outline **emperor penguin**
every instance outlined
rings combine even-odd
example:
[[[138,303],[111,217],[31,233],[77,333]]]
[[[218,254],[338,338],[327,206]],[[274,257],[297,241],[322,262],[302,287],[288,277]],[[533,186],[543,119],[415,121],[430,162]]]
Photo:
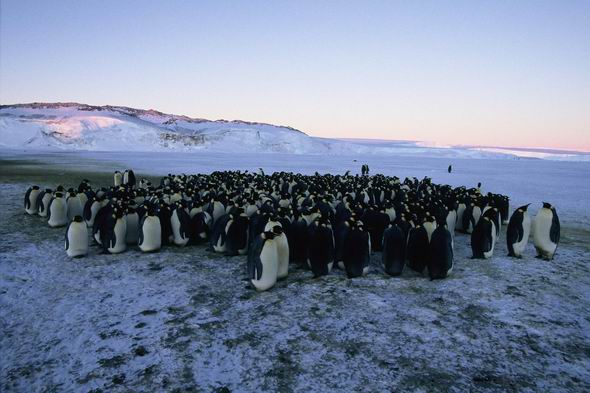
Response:
[[[234,209],[230,215],[231,219],[226,226],[225,250],[226,254],[231,256],[238,255],[244,255],[247,253],[249,232],[249,218],[242,208],[239,207]]]
[[[78,195],[73,189],[69,189],[67,198],[66,199],[68,215],[68,220],[71,221],[76,216],[83,216],[83,207],[82,202],[78,196]]]
[[[449,230],[447,228],[445,223],[441,223],[433,232],[431,238],[429,246],[429,256],[427,266],[428,273],[431,280],[446,278],[451,273],[453,266],[453,259],[454,255],[453,246],[453,240]]]
[[[66,252],[69,257],[81,257],[87,255],[89,246],[88,239],[88,228],[82,217],[78,215],[74,217],[72,221],[68,225],[65,236],[65,248]]]
[[[385,272],[392,276],[399,276],[402,272],[405,264],[406,252],[406,245],[407,237],[403,229],[395,223],[393,223],[385,230],[383,235],[382,260]]]
[[[174,244],[178,246],[185,246],[189,242],[190,238],[190,216],[185,210],[181,203],[176,203],[171,213],[171,219],[170,217]]]
[[[476,225],[471,235],[471,246],[474,259],[489,259],[493,254],[496,241],[496,231],[494,222],[487,217],[482,217]]]
[[[273,287],[276,283],[278,275],[278,252],[276,244],[274,241],[275,236],[273,232],[267,231],[257,236],[252,243],[248,255],[247,265],[248,271],[248,277],[253,286],[259,291],[264,291]]]
[[[329,274],[332,268],[334,259],[334,238],[332,228],[327,218],[318,218],[308,228],[309,233],[308,237],[309,241],[308,254],[308,264],[315,277],[317,277]]]
[[[138,243],[139,235],[139,217],[134,200],[130,200],[125,216],[127,225],[126,232],[126,243],[129,245],[135,245]]]
[[[423,226],[427,233],[428,239],[429,243],[430,242],[432,235],[432,234],[437,227],[436,218],[429,213],[426,213],[426,217],[423,223]]]
[[[215,199],[213,200],[212,200],[209,206],[210,211],[209,212],[211,215],[213,219],[213,225],[215,225],[215,222],[222,217],[225,213],[225,208],[222,202],[216,199]]]
[[[134,187],[136,184],[136,178],[134,173],[133,170],[129,169],[127,171],[126,169],[123,175],[123,184],[130,185],[128,186]]]
[[[422,274],[427,264],[429,256],[429,240],[428,233],[425,227],[418,224],[416,227],[410,229],[408,237],[407,250],[407,257],[408,267],[417,272]]]
[[[509,253],[508,255],[512,257],[521,258],[528,242],[531,229],[531,220],[527,210],[530,204],[528,204],[517,208],[510,218],[507,229],[506,239]]]
[[[113,176],[114,178],[114,186],[117,187],[122,185],[123,183],[123,176],[120,171],[115,171]]]
[[[289,246],[288,241],[283,224],[275,218],[269,221],[266,225],[264,230],[265,232],[272,231],[275,236],[274,238],[277,248],[278,267],[277,274],[277,279],[281,280],[288,276],[289,260]]]
[[[48,209],[48,222],[49,226],[54,227],[60,227],[68,225],[67,205],[62,193],[57,191],[49,204]]]
[[[343,257],[343,261],[348,278],[359,277],[368,273],[370,260],[371,246],[370,234],[365,229],[362,221],[356,221],[354,225],[350,230],[344,242]]]
[[[540,209],[535,217],[532,227],[534,244],[537,251],[537,257],[547,260],[553,259],[556,250],[560,239],[560,222],[555,208],[549,203],[543,202],[543,207]]]
[[[101,224],[100,232],[102,248],[105,253],[115,254],[120,253],[125,251],[127,246],[126,239],[127,223],[124,216],[125,212],[121,207],[118,206],[113,208],[112,215],[107,217]]]
[[[30,215],[34,215],[38,213],[37,200],[40,193],[40,189],[38,185],[34,185],[29,187],[25,194],[24,203],[25,212]]]
[[[210,238],[210,248],[214,251],[220,253],[226,253],[226,241],[227,231],[233,219],[232,215],[228,214],[224,214],[217,219],[214,223]]]
[[[466,205],[465,202],[459,202],[458,207],[457,205],[456,222],[455,229],[459,231],[464,231],[465,229],[463,226],[463,216],[466,209]]]
[[[190,232],[193,238],[193,243],[197,244],[203,242],[207,240],[211,231],[212,223],[212,217],[208,212],[204,211],[200,211],[195,213],[191,220],[191,230]]]
[[[37,199],[37,203],[38,215],[42,217],[47,217],[48,215],[48,210],[49,204],[51,200],[53,197],[53,191],[48,188],[46,189],[40,193]]]
[[[93,227],[96,216],[101,208],[105,206],[109,202],[101,195],[96,195],[92,198],[88,199],[84,207],[83,216],[85,220],[88,227]]]
[[[149,205],[145,214],[140,221],[139,228],[139,238],[138,245],[142,252],[149,252],[158,251],[161,247],[162,242],[161,233],[161,226],[160,219],[156,213],[155,208],[151,205]]]
[[[336,266],[342,270],[345,270],[343,259],[345,241],[351,228],[352,216],[348,220],[344,220],[338,223],[335,228],[334,232],[335,248],[335,254],[334,259]]]

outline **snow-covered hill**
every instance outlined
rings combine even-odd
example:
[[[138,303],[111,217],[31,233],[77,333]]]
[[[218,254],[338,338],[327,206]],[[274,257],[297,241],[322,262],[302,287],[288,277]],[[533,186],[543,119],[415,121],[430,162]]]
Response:
[[[345,155],[387,155],[443,157],[454,158],[503,158],[514,159],[518,157],[590,161],[590,153],[584,153],[527,149],[486,148],[476,146],[464,147],[437,147],[419,142],[316,138],[291,127],[243,121],[211,120],[168,114],[153,110],[144,110],[115,106],[93,106],[75,103],[33,103],[33,104],[0,105],[0,149],[33,150],[108,151],[135,151],[139,152],[156,151],[204,151],[238,153],[258,153],[275,152],[300,154]]]
[[[0,106],[0,146],[11,148],[110,151],[148,151],[171,150],[189,151],[205,149],[215,151],[268,151],[298,153],[323,153],[330,149],[327,143],[310,137],[304,133],[293,128],[260,123],[237,121],[195,119],[184,116],[171,115],[152,110],[141,110],[124,107],[104,106],[100,107],[74,103],[58,104],[25,104]]]

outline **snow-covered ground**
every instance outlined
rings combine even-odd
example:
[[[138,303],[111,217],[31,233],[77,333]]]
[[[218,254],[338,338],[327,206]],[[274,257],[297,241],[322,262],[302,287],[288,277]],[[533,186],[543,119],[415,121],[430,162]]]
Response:
[[[519,159],[501,160],[401,155],[338,155],[242,154],[158,152],[146,153],[22,153],[2,151],[0,159],[0,391],[344,391],[590,391],[590,201],[590,163]],[[22,197],[29,183],[43,186],[72,185],[85,176],[96,185],[110,180],[113,169],[135,168],[137,175],[153,177],[171,172],[207,172],[220,169],[314,172],[358,172],[362,163],[368,163],[372,172],[401,176],[432,177],[435,182],[472,186],[482,181],[484,190],[511,195],[511,208],[531,202],[533,215],[544,200],[556,206],[562,222],[562,241],[553,262],[536,260],[531,243],[523,260],[509,259],[503,235],[491,261],[472,260],[468,236],[457,235],[453,276],[434,282],[406,271],[399,279],[383,275],[377,252],[372,255],[371,275],[349,281],[339,270],[321,279],[312,279],[309,272],[292,269],[288,278],[266,293],[258,293],[247,287],[244,257],[229,258],[207,252],[204,247],[168,248],[157,254],[142,254],[135,249],[116,256],[99,255],[95,249],[88,258],[72,261],[63,253],[63,229],[51,229],[38,218],[23,214]],[[447,165],[453,164],[453,173],[447,174]]]

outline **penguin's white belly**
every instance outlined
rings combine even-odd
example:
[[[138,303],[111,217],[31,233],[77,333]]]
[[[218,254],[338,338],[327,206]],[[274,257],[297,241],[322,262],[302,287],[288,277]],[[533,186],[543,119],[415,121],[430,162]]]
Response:
[[[143,236],[143,243],[138,247],[144,252],[149,252],[159,250],[161,247],[161,227],[160,223],[159,218],[152,216],[148,216],[144,221],[141,229]]]
[[[260,259],[262,263],[262,274],[260,280],[254,279],[251,280],[253,286],[259,291],[263,291],[272,287],[276,284],[278,272],[278,251],[275,243],[271,240],[267,240],[260,255]],[[256,271],[256,276],[259,274]]]
[[[488,259],[492,257],[494,251],[496,240],[496,232],[495,225],[492,221],[491,223],[491,235],[492,239],[491,248],[488,252],[484,252],[484,258]]]
[[[557,248],[557,244],[552,242],[550,239],[550,230],[552,223],[552,215],[540,211],[536,217],[533,226],[533,238],[535,247],[540,255],[547,258],[551,258]]]
[[[48,222],[49,226],[54,227],[59,227],[67,225],[68,221],[67,206],[63,198],[58,198],[51,203],[51,207],[50,218]]]
[[[432,222],[425,222],[423,225],[427,233],[428,239],[429,243],[430,242],[432,234],[436,228],[437,227],[436,223]]]
[[[338,268],[342,270],[345,270],[345,266],[343,261],[338,261],[337,264]]]
[[[175,211],[172,215],[171,220],[171,224],[174,240],[174,244],[180,246],[184,246],[188,243],[189,239],[188,237],[183,237],[181,233],[181,224],[178,218],[178,216],[176,212]]]
[[[118,218],[116,222],[113,231],[115,235],[115,243],[113,244],[109,243],[107,250],[112,254],[120,253],[126,250],[126,229],[127,227],[126,220],[122,218]]]
[[[456,226],[457,218],[457,213],[455,210],[451,210],[448,214],[446,218],[447,228],[452,238],[454,238],[455,224]]]
[[[127,225],[126,236],[126,243],[130,245],[137,244],[138,240],[138,233],[139,219],[137,213],[133,213],[126,216]]]
[[[73,222],[70,226],[67,233],[68,241],[68,247],[66,252],[69,257],[77,257],[87,255],[88,251],[88,229],[84,223]]]
[[[512,245],[513,246],[514,254],[518,257],[522,256],[528,242],[530,234],[531,228],[531,221],[529,216],[525,213],[522,224],[523,230],[523,237],[521,241],[517,242]]]
[[[279,279],[284,278],[288,276],[289,258],[289,247],[287,238],[285,234],[282,234],[274,240],[276,242],[277,248],[278,271],[277,275]]]
[[[482,215],[481,208],[477,207],[479,206],[474,206],[472,214],[473,219],[474,223],[473,225],[476,226],[479,221]]]

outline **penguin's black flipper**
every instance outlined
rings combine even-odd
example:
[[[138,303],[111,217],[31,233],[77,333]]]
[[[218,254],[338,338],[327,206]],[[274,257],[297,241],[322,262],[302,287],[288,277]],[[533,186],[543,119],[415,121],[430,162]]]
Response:
[[[68,234],[71,223],[72,222],[68,223],[65,233],[65,250],[67,251],[69,248],[69,243]]]
[[[30,202],[29,198],[32,190],[32,187],[29,187],[25,195],[24,200],[24,207],[25,209],[29,209],[30,207]]]
[[[143,226],[147,215],[146,215],[141,218],[140,223],[138,226],[138,244],[140,247],[143,243],[144,239]]]
[[[555,208],[551,209],[553,214],[552,222],[550,230],[550,239],[553,243],[558,244],[560,239],[560,222],[557,214]]]
[[[48,207],[47,208],[47,219],[50,220],[51,218],[51,208],[54,198],[52,198],[49,203]]]
[[[93,199],[88,199],[85,204],[84,206],[83,215],[84,220],[89,221],[91,218],[92,213],[91,212],[91,207],[94,201]]]
[[[41,191],[38,196],[36,202],[36,207],[39,212],[43,212],[44,210],[44,206],[42,201],[44,196],[46,192],[45,191]]]
[[[258,280],[262,277],[263,269],[262,263],[260,259],[260,254],[264,245],[265,240],[259,235],[252,244],[248,254],[247,266],[248,270],[248,278],[251,280],[255,279]]]

